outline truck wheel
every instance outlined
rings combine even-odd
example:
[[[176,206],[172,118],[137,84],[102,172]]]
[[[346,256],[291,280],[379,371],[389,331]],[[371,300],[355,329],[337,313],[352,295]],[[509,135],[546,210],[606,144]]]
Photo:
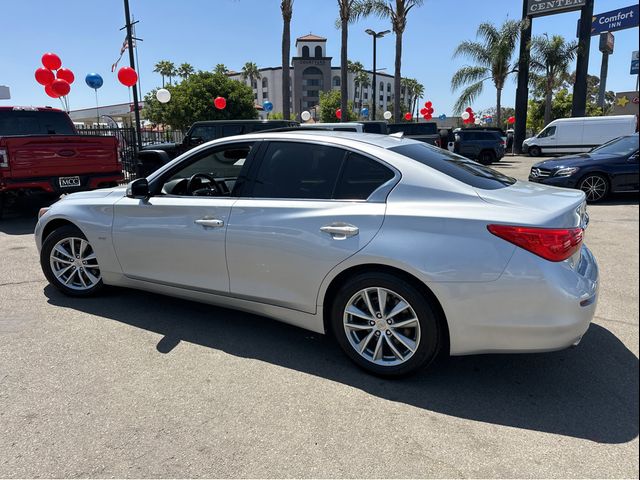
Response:
[[[376,375],[391,377],[403,376],[425,367],[435,359],[439,351],[441,343],[441,334],[438,319],[427,298],[417,289],[405,280],[389,274],[372,272],[357,275],[349,279],[337,293],[331,309],[331,326],[337,341],[346,354],[360,367]]]
[[[541,151],[540,147],[536,146],[531,146],[530,148],[529,146],[528,152],[531,157],[538,157],[541,155]]]
[[[83,233],[75,226],[67,225],[57,229],[44,240],[40,258],[42,269],[49,283],[65,294],[70,296],[81,297],[93,295],[104,287],[99,264],[92,246]]]

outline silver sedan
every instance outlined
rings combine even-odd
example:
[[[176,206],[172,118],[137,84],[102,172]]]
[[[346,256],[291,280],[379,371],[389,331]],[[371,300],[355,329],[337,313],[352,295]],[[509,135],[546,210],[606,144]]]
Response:
[[[126,187],[71,194],[41,212],[35,235],[44,273],[51,284],[68,295],[80,297],[96,294],[106,285],[130,287],[256,313],[320,333],[332,333],[348,356],[358,365],[375,374],[391,376],[405,375],[429,364],[439,354],[461,355],[492,352],[536,352],[558,350],[578,343],[589,326],[596,307],[598,287],[598,264],[582,240],[588,220],[583,192],[517,181],[489,168],[424,143],[399,137],[339,132],[300,132],[250,134],[211,142],[185,153],[148,177],[135,180]]]

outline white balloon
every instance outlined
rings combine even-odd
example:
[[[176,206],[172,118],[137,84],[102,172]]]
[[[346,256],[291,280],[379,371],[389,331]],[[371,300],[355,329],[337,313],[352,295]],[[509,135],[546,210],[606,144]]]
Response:
[[[474,123],[477,125],[481,124],[481,120],[480,118],[476,118]]]
[[[391,119],[392,115],[393,114],[389,111],[385,111],[383,115],[383,118],[387,120]]]
[[[168,90],[163,88],[164,89],[161,89],[157,90],[156,95],[157,100],[161,103],[165,103],[169,102],[171,98],[171,94]]]
[[[301,119],[306,122],[307,121],[311,119],[311,115],[310,112],[306,111],[303,111],[301,114]]]
[[[470,116],[469,112],[466,112],[466,111],[462,113],[461,117],[463,120],[467,120],[471,117]]]

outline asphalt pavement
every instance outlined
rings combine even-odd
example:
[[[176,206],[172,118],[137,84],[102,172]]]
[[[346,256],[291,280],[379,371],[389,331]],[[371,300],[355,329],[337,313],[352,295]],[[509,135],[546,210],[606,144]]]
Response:
[[[594,322],[578,347],[555,353],[528,355],[487,355],[452,358],[407,379],[392,381],[375,378],[355,368],[331,339],[253,315],[131,290],[113,289],[95,299],[68,299],[47,284],[40,269],[32,234],[37,205],[27,204],[8,213],[0,222],[0,477],[564,477],[638,477],[638,320],[639,222],[638,195],[615,197],[605,203],[588,207],[592,219],[585,240],[597,257],[601,271],[600,298]],[[495,168],[525,180],[533,159],[508,156]]]

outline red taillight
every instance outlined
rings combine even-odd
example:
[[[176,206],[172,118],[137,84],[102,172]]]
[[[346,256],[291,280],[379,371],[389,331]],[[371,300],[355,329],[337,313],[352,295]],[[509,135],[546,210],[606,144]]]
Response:
[[[547,260],[555,262],[559,262],[567,259],[579,250],[581,246],[584,232],[582,228],[554,229],[504,225],[496,225],[494,224],[487,227],[490,232],[495,235]]]

